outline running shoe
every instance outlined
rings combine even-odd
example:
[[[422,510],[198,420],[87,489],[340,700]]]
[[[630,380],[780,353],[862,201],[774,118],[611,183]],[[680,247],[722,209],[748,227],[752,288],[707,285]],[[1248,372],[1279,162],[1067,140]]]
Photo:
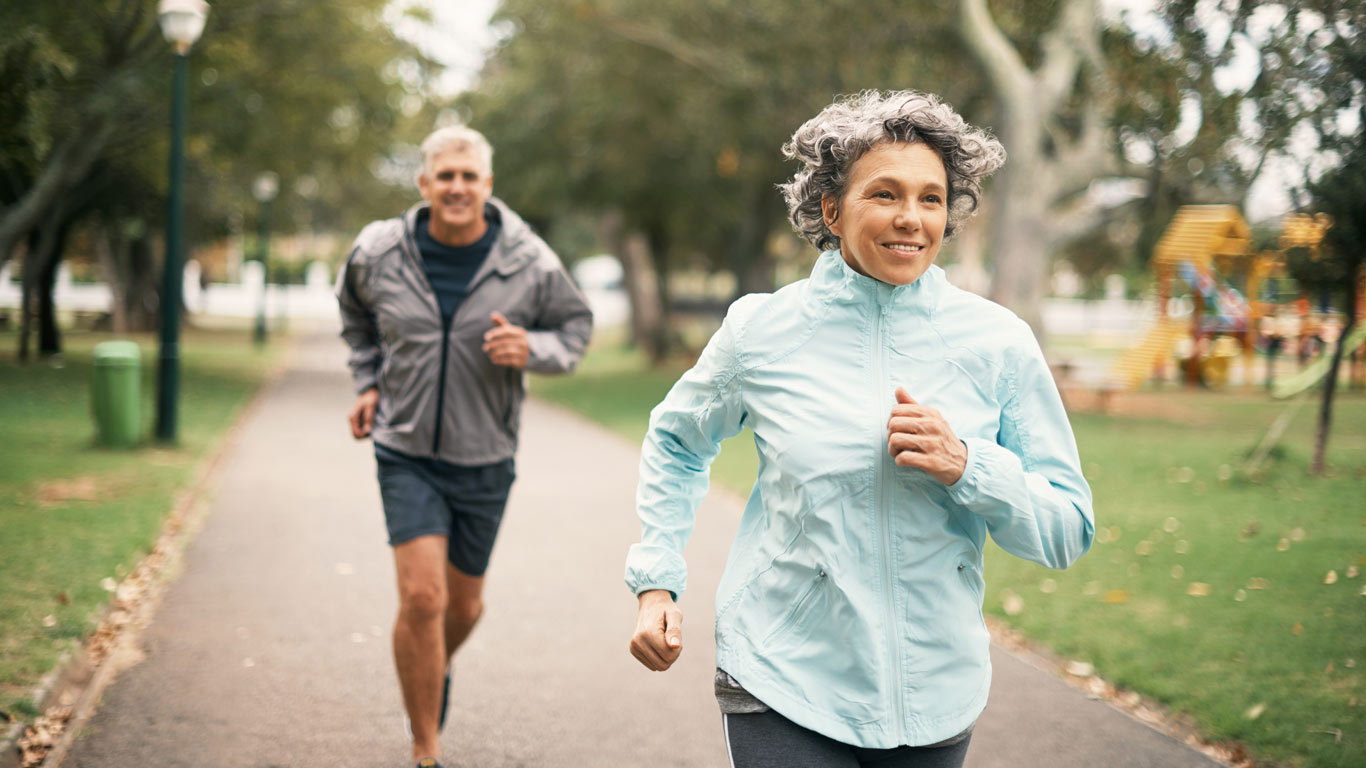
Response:
[[[416,768],[443,768],[434,758],[424,758],[416,763]]]
[[[438,727],[438,731],[442,730],[447,717],[451,680],[451,669],[448,667],[445,673],[443,685],[443,693],[439,716]]]

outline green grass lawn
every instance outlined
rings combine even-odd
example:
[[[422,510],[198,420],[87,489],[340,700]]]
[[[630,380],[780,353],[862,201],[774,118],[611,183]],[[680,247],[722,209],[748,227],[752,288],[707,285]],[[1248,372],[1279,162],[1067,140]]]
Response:
[[[261,351],[250,346],[247,331],[190,331],[183,335],[179,440],[176,446],[160,446],[151,441],[155,415],[156,339],[147,335],[124,336],[138,342],[141,353],[141,416],[148,439],[138,449],[117,451],[96,447],[90,400],[92,347],[110,335],[72,332],[64,338],[64,362],[60,369],[40,360],[21,367],[14,360],[15,334],[0,333],[0,424],[5,425],[0,462],[0,709],[23,720],[35,714],[28,694],[61,655],[89,633],[109,597],[100,581],[125,576],[149,550],[174,504],[177,493],[185,489],[264,378],[277,354],[279,342]]]
[[[1086,474],[1093,487],[1099,537],[1091,552],[1068,571],[1052,571],[988,548],[986,610],[1062,656],[1092,663],[1099,675],[1192,717],[1210,741],[1237,740],[1260,760],[1304,768],[1361,766],[1366,752],[1366,468],[1366,396],[1350,392],[1340,395],[1329,450],[1330,476],[1307,476],[1318,401],[1303,406],[1255,483],[1240,477],[1239,467],[1287,404],[1244,392],[1195,392],[1175,389],[1143,397],[1157,416],[1080,414],[1072,416]],[[577,376],[534,381],[535,394],[580,411],[634,441],[642,439],[650,411],[683,368],[649,371],[638,356],[617,349],[594,347]],[[757,462],[749,435],[730,440],[713,468],[713,480],[741,494],[751,489]]]

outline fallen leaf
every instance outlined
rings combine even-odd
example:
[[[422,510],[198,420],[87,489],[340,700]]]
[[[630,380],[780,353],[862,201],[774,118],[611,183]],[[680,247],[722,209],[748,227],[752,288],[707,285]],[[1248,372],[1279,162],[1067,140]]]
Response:
[[[1106,592],[1104,602],[1108,604],[1124,604],[1128,602],[1130,598],[1130,594],[1127,590],[1117,589],[1111,589]]]
[[[1175,552],[1179,554],[1186,554],[1189,550],[1189,542],[1185,540],[1179,540],[1175,543],[1174,548]]]
[[[1238,602],[1242,602],[1246,600],[1248,594],[1242,589],[1235,591],[1234,600]]]
[[[1285,538],[1281,538],[1278,542],[1276,549],[1281,552],[1287,551],[1290,547],[1290,543],[1289,539]]]
[[[1194,596],[1201,597],[1208,596],[1211,592],[1211,588],[1210,584],[1201,582],[1191,582],[1188,587],[1187,592],[1188,596]]]
[[[1184,575],[1184,567],[1178,564],[1173,566],[1171,570],[1171,578],[1175,580],[1180,580]]]
[[[1260,532],[1260,526],[1258,522],[1253,521],[1246,524],[1240,532],[1239,537],[1239,541],[1246,541],[1255,536]]]
[[[42,621],[43,626],[49,628],[54,627],[58,624],[56,617],[50,614],[44,617]]]
[[[1302,623],[1298,622],[1294,624],[1291,630],[1292,634],[1297,635],[1303,635],[1304,629]]]
[[[1167,534],[1175,533],[1180,527],[1180,522],[1174,517],[1167,517],[1163,524],[1163,529]]]
[[[1263,714],[1267,707],[1266,703],[1258,703],[1247,710],[1243,713],[1244,719],[1255,720]]]
[[[1227,481],[1231,479],[1233,475],[1233,470],[1231,466],[1227,464],[1222,464],[1217,471],[1217,476],[1220,481]]]
[[[1306,531],[1301,527],[1297,527],[1289,533],[1289,538],[1296,543],[1304,541],[1306,537]]]
[[[61,605],[65,605],[69,604],[70,600],[68,594],[64,591],[59,591],[55,596],[56,601]]]
[[[1346,570],[1346,574],[1347,578],[1356,578],[1359,574],[1359,570],[1357,566],[1349,566]]]
[[[1345,660],[1344,665],[1348,668],[1353,668],[1357,665],[1355,659],[1350,658]]]
[[[1057,588],[1057,584],[1055,580],[1051,578],[1045,578],[1040,583],[1040,591],[1046,594],[1051,594],[1056,592]]]
[[[1341,744],[1342,736],[1342,732],[1340,729],[1332,728],[1311,728],[1308,730],[1312,733],[1320,733],[1334,735],[1334,744]]]
[[[1140,556],[1146,556],[1150,554],[1151,550],[1151,543],[1146,540],[1139,542],[1135,549],[1136,554]]]
[[[1094,673],[1094,668],[1092,664],[1083,661],[1071,660],[1065,666],[1065,672],[1069,675],[1087,678],[1091,677]]]
[[[1337,582],[1338,578],[1337,572],[1334,570],[1330,570],[1325,576],[1323,582],[1324,584],[1329,585],[1333,584]]]
[[[1330,661],[1327,665],[1324,670],[1324,674],[1330,674],[1334,669],[1334,663]]]
[[[117,582],[111,577],[106,577],[100,581],[101,587],[106,591],[111,592],[115,592],[118,586]]]
[[[1269,588],[1269,582],[1266,578],[1254,577],[1249,580],[1246,588],[1250,590],[1264,590]]]

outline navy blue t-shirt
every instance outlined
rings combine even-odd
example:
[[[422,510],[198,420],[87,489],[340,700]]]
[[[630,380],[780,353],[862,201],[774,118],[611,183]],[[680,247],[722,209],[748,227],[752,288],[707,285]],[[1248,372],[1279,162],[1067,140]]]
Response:
[[[449,325],[458,307],[468,294],[471,282],[491,250],[500,229],[500,221],[486,213],[487,230],[479,240],[466,246],[452,246],[441,243],[433,238],[429,229],[429,211],[425,210],[418,213],[415,237],[424,265],[427,276],[437,297],[444,324]]]

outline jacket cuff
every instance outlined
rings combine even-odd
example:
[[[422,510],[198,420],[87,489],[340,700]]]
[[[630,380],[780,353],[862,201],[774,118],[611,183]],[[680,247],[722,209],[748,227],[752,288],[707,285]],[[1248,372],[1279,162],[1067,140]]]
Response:
[[[966,507],[971,507],[974,502],[980,499],[981,487],[986,471],[985,466],[989,461],[988,457],[993,450],[1001,450],[999,446],[992,442],[979,438],[966,438],[962,440],[967,450],[967,460],[962,475],[954,484],[946,487],[951,499]]]
[[[682,595],[686,587],[686,565],[681,555],[665,547],[638,543],[631,546],[626,563],[625,576],[626,585],[635,594],[654,589],[668,590],[676,600]]]
[[[355,395],[359,395],[370,389],[378,389],[378,375],[373,371],[353,371],[352,375]]]

